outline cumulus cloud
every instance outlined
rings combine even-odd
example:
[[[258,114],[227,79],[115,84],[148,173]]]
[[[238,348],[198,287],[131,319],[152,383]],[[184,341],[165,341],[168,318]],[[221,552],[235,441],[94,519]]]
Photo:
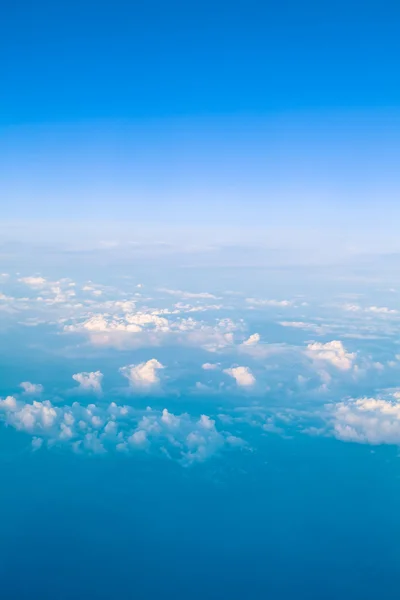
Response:
[[[10,396],[0,401],[0,418],[17,430],[26,432],[32,436],[32,448],[37,451],[43,446],[66,446],[79,453],[94,453],[99,454],[111,451],[130,453],[141,451],[153,453],[179,461],[183,466],[206,460],[224,448],[240,446],[240,439],[225,431],[218,431],[214,420],[207,415],[193,416],[186,414],[175,415],[166,408],[160,412],[149,407],[145,410],[137,410],[130,406],[118,405],[113,402],[107,405],[90,404],[86,407],[76,402],[71,405],[55,406],[49,401],[25,403]]]
[[[135,388],[150,388],[158,385],[161,381],[157,372],[165,367],[157,360],[153,358],[146,362],[135,365],[134,364],[125,366],[120,369],[121,374],[128,379],[131,386]]]
[[[88,335],[91,344],[121,347],[156,346],[164,342],[172,342],[201,347],[211,352],[216,352],[234,344],[234,331],[243,327],[243,322],[236,323],[228,318],[218,319],[213,325],[190,318],[183,318],[179,317],[174,320],[169,320],[164,316],[160,316],[160,311],[153,310],[149,312],[126,313],[122,316],[103,313],[95,314],[83,320],[76,321],[71,324],[63,324],[64,332],[82,333]],[[168,311],[162,311],[163,314],[172,314]]]
[[[38,288],[45,286],[47,284],[47,280],[45,278],[38,276],[30,276],[28,277],[23,277],[18,280],[19,281],[31,287]]]
[[[333,341],[325,343],[314,342],[307,345],[306,354],[314,361],[322,363],[328,363],[340,370],[350,370],[352,367],[357,354],[347,352],[341,341],[333,340]]]
[[[102,389],[101,383],[102,385],[103,374],[99,371],[94,372],[83,372],[72,375],[72,377],[75,381],[79,383],[79,389],[86,392],[90,391],[91,392],[101,393]]]
[[[251,305],[254,306],[263,306],[284,307],[288,307],[293,305],[293,301],[287,300],[264,299],[248,298],[246,298],[246,302]]]
[[[251,334],[250,337],[246,340],[243,342],[243,345],[248,346],[250,346],[258,344],[260,341],[260,335],[257,333]]]
[[[24,394],[37,395],[43,392],[43,386],[40,384],[36,384],[26,381],[28,382],[24,382],[20,383],[20,387],[24,390],[23,391]]]
[[[324,335],[327,331],[328,328],[326,326],[308,322],[298,321],[281,321],[279,324],[284,327],[290,327],[307,331],[312,331],[320,335]]]
[[[248,367],[238,366],[239,367],[234,367],[224,370],[224,374],[225,373],[233,378],[234,378],[238,386],[243,387],[250,387],[255,384],[256,380],[251,371]]]
[[[202,365],[202,369],[205,370],[217,370],[219,367],[219,363],[205,363]]]
[[[174,290],[165,288],[161,288],[157,291],[171,295],[175,296],[179,296],[185,299],[218,299],[216,296],[207,292],[201,292],[197,293],[184,291],[180,290]]]
[[[344,310],[351,312],[364,312],[377,314],[388,315],[393,315],[398,313],[398,311],[384,306],[380,307],[381,306],[375,306],[363,307],[357,304],[352,304],[348,303],[343,306]]]
[[[390,399],[370,398],[349,399],[327,407],[330,413],[333,432],[336,438],[346,441],[374,444],[393,444],[400,445],[400,402],[394,393]]]

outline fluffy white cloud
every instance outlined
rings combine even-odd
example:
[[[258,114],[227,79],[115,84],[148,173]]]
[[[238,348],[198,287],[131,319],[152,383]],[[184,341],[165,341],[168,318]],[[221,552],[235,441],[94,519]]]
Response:
[[[45,444],[49,447],[56,445],[66,445],[76,452],[103,453],[110,451],[131,452],[146,451],[177,460],[183,465],[187,465],[205,460],[225,447],[241,446],[240,439],[227,432],[218,431],[214,420],[205,414],[195,418],[187,414],[175,415],[166,409],[162,411],[154,410],[149,407],[145,410],[137,410],[130,406],[123,406],[112,403],[108,405],[91,404],[84,406],[76,402],[71,405],[55,406],[49,401],[26,403],[20,401],[13,397],[8,397],[0,401],[0,418],[16,429],[32,435],[32,448],[37,451]]]
[[[83,320],[78,320],[71,324],[63,324],[64,332],[78,332],[88,335],[92,344],[121,347],[155,346],[169,342],[198,346],[212,352],[216,352],[234,344],[234,331],[243,327],[243,322],[235,323],[230,318],[219,319],[212,325],[190,318],[178,318],[171,320],[159,315],[160,311],[153,310],[149,312],[126,313],[122,316],[105,313],[94,314]],[[162,314],[173,314],[169,311],[162,311]]]
[[[361,307],[360,305],[356,304],[348,304],[343,305],[344,310],[351,312],[364,312],[377,314],[388,315],[393,315],[398,313],[398,311],[394,309],[391,309],[387,307],[383,306],[382,307],[378,306]]]
[[[135,365],[128,365],[121,368],[120,369],[121,374],[128,379],[129,382],[132,387],[149,388],[153,386],[157,386],[160,382],[158,371],[164,367],[159,361],[153,358],[146,362]]]
[[[72,377],[75,381],[79,383],[79,389],[83,391],[92,391],[97,393],[101,393],[102,389],[101,384],[102,384],[103,374],[99,371],[94,372],[83,372],[72,375]]]
[[[30,276],[28,277],[23,277],[19,279],[19,281],[31,287],[38,288],[45,286],[47,284],[47,280],[45,278],[38,276]]]
[[[243,342],[243,345],[248,346],[250,346],[258,344],[260,341],[260,335],[257,333],[253,333],[255,334],[250,335],[248,339]]]
[[[250,298],[246,298],[246,302],[251,305],[254,306],[265,306],[284,307],[288,307],[293,305],[293,301],[288,300],[262,299]]]
[[[202,365],[202,369],[205,370],[216,370],[219,368],[219,364],[217,363],[205,363]]]
[[[326,343],[315,342],[307,345],[306,353],[312,360],[324,363],[328,363],[341,370],[350,370],[352,367],[357,354],[347,352],[341,341],[334,340]]]
[[[323,325],[319,325],[314,323],[299,321],[283,321],[278,324],[284,327],[290,327],[307,331],[312,331],[315,333],[322,335],[326,333],[329,328]]]
[[[238,386],[245,387],[250,387],[255,384],[256,380],[251,371],[248,367],[238,366],[223,370],[225,371],[223,372],[235,379]]]
[[[344,401],[334,405],[329,405],[328,408],[331,414],[333,431],[335,437],[345,441],[349,441],[374,444],[393,444],[400,445],[400,402],[394,393],[391,399],[367,398],[352,399]]]
[[[159,291],[171,295],[175,296],[179,296],[185,299],[218,299],[216,296],[207,292],[202,292],[198,293],[188,292],[180,290],[175,290],[163,288],[160,288]]]
[[[25,394],[30,394],[34,395],[35,394],[37,395],[43,392],[43,386],[40,384],[36,384],[29,382],[23,382],[19,385],[23,390],[24,395]]]

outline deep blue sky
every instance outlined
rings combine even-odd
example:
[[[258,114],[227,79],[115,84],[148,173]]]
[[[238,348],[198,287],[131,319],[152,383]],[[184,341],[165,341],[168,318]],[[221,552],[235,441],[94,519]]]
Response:
[[[290,1],[182,2],[175,1],[123,2],[87,1],[55,2],[39,0],[9,3],[3,8],[0,41],[2,68],[1,119],[5,123],[111,118],[115,119],[156,116],[203,115],[307,109],[385,107],[398,105],[400,98],[398,59],[400,48],[398,32],[400,9],[396,2],[350,2]]]

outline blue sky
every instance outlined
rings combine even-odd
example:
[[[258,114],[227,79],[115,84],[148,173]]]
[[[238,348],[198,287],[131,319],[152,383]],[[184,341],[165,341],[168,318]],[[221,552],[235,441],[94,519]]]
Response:
[[[0,20],[0,511],[0,596],[6,600],[92,598],[276,600],[323,598],[327,600],[390,600],[398,597],[400,397],[399,161],[400,157],[399,6],[394,2],[177,2],[22,2],[5,5]]]
[[[97,222],[99,231],[121,222],[153,228],[155,238],[161,226],[209,230],[216,223],[222,236],[239,238],[229,230],[246,228],[241,237],[250,240],[255,229],[261,237],[279,229],[288,245],[305,229],[309,240],[320,230],[338,239],[342,231],[363,251],[374,230],[375,246],[383,251],[399,250],[391,212],[397,215],[399,144],[398,22],[400,17],[396,3],[241,3],[138,3],[72,2],[66,6],[40,2],[6,7],[0,45],[3,61],[0,106],[2,133],[0,145],[3,216],[9,222],[29,220],[30,227],[51,220],[51,230],[60,220]]]

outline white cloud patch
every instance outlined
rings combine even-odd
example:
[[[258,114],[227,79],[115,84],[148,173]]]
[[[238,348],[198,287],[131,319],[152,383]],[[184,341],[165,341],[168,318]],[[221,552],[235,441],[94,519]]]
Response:
[[[79,383],[79,390],[89,392],[101,393],[102,389],[102,384],[103,374],[99,371],[94,372],[83,372],[72,375],[72,377],[75,381]]]
[[[121,374],[128,379],[131,386],[135,388],[143,388],[147,389],[159,385],[160,381],[158,371],[165,367],[157,360],[153,358],[146,362],[135,365],[128,365],[121,368],[120,369]]]
[[[391,444],[400,445],[400,402],[394,393],[391,399],[368,398],[350,399],[327,407],[331,415],[333,431],[333,434],[339,439],[346,441],[374,444]]]
[[[357,304],[352,304],[348,303],[343,306],[344,310],[351,312],[363,312],[376,314],[387,315],[393,315],[398,313],[398,310],[393,309],[383,306],[375,306],[363,307]]]
[[[350,370],[352,367],[357,354],[347,352],[341,341],[335,340],[325,343],[314,342],[307,345],[306,354],[314,361],[321,363],[328,363],[340,370]]]
[[[323,325],[319,325],[314,323],[309,322],[297,321],[281,321],[279,324],[284,327],[290,327],[307,331],[311,331],[319,335],[324,335],[329,328]]]
[[[202,365],[202,369],[205,370],[215,370],[219,369],[219,363],[205,363]]]
[[[145,410],[139,411],[129,406],[118,405],[114,402],[108,405],[91,404],[84,406],[76,402],[71,405],[54,405],[49,401],[26,403],[20,401],[13,397],[8,397],[0,401],[0,418],[15,429],[32,435],[32,449],[39,450],[43,445],[52,446],[66,446],[79,453],[92,453],[99,454],[111,451],[134,453],[139,451],[153,453],[179,461],[183,466],[206,460],[224,448],[240,446],[240,439],[227,432],[217,430],[214,420],[206,415],[194,417],[187,414],[175,415],[166,409],[159,411],[149,407]]]
[[[156,346],[162,343],[175,343],[198,346],[212,352],[216,352],[234,344],[234,331],[243,327],[243,322],[236,323],[228,318],[218,319],[216,324],[212,325],[192,318],[177,318],[170,320],[158,313],[172,314],[168,311],[160,311],[155,310],[148,312],[126,313],[122,316],[105,313],[94,314],[83,320],[78,320],[71,324],[63,324],[64,332],[81,333],[88,335],[90,342],[96,345],[123,347]]]
[[[238,386],[243,387],[249,387],[253,386],[256,382],[256,380],[251,371],[248,367],[238,366],[239,367],[234,367],[224,370],[224,373],[235,379]]]
[[[37,395],[41,394],[43,391],[43,386],[40,384],[36,384],[26,381],[28,382],[23,382],[19,385],[23,390],[23,394]]]
[[[198,293],[179,290],[175,290],[164,288],[160,288],[158,291],[165,293],[169,295],[178,296],[185,299],[219,299],[218,297],[210,293],[206,292],[198,292]]]
[[[282,307],[286,307],[293,306],[293,301],[287,300],[264,299],[248,298],[246,298],[246,302],[252,306],[261,306]]]
[[[258,344],[260,341],[260,335],[257,333],[251,334],[250,337],[246,340],[243,342],[243,345],[248,346],[252,346]]]
[[[18,280],[19,282],[24,283],[24,284],[34,288],[40,288],[44,287],[47,283],[47,281],[45,278],[38,276],[29,276],[27,277],[23,277]]]

